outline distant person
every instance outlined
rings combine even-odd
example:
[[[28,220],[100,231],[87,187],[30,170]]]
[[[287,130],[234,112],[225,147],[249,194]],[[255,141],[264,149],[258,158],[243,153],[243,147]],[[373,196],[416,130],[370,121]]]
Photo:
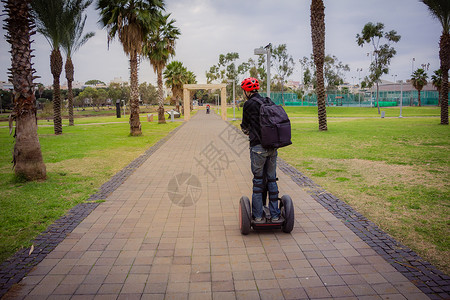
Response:
[[[250,145],[251,170],[253,174],[252,214],[255,223],[261,224],[266,222],[263,212],[263,202],[264,176],[267,180],[267,188],[269,199],[269,207],[272,223],[283,223],[284,220],[278,207],[278,186],[276,180],[277,148],[266,149],[261,144],[261,129],[259,121],[260,117],[260,109],[261,105],[256,99],[266,101],[258,92],[260,86],[257,78],[247,78],[242,81],[241,85],[244,95],[247,100],[244,104],[243,109],[243,115],[241,128],[245,135],[249,135]]]

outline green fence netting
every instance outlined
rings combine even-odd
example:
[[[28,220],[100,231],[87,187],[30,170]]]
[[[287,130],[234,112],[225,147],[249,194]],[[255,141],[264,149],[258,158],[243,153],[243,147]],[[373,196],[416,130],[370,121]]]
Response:
[[[367,93],[351,94],[329,93],[326,94],[326,104],[329,106],[367,106],[372,107],[376,106],[376,92],[365,92]],[[404,91],[402,96],[400,91],[379,91],[379,103],[380,107],[399,106],[402,98],[402,105],[407,106],[418,106],[418,91]],[[284,96],[284,102],[286,106],[317,106],[317,98],[316,94],[310,94],[306,95],[301,99],[294,93],[289,93],[271,92],[271,99],[277,104],[282,105]],[[439,95],[437,91],[421,91],[421,105],[426,106],[437,106]],[[267,93],[261,93],[261,95],[265,97]]]

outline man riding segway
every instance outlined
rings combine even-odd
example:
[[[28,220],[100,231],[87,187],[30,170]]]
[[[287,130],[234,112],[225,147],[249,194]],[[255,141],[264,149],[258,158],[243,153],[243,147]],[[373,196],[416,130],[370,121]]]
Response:
[[[250,225],[254,228],[267,227],[277,228],[282,227],[284,232],[289,232],[292,230],[294,219],[292,202],[289,196],[285,195],[280,199],[278,196],[278,189],[276,173],[277,157],[277,148],[291,144],[290,137],[290,122],[283,108],[274,104],[269,98],[263,98],[258,92],[260,86],[257,78],[247,78],[242,81],[241,87],[247,100],[244,105],[243,110],[243,116],[241,126],[242,131],[249,136],[250,148],[251,169],[253,174],[253,189],[251,205],[251,214],[247,196],[241,197],[241,213],[240,218],[241,224],[241,232],[247,235]],[[267,124],[266,115],[267,110],[271,110],[270,114],[279,116],[280,124]],[[269,206],[266,206],[266,197],[268,193]],[[286,209],[289,209],[288,220],[286,220]],[[250,220],[246,220],[248,215],[250,215]],[[279,209],[284,206],[283,211]],[[280,208],[279,205],[279,200],[281,201]],[[285,201],[290,202],[285,205]]]

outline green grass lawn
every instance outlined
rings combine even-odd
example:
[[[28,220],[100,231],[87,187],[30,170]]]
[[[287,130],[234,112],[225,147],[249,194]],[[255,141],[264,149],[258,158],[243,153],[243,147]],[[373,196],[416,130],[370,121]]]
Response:
[[[370,117],[379,118],[378,112],[378,108],[352,107],[327,107],[327,117],[331,118],[338,117],[347,117],[351,118],[360,117]],[[440,108],[436,107],[402,107],[402,117],[419,117],[440,116]],[[306,118],[310,117],[313,118],[317,118],[317,107],[284,107],[290,118],[296,118],[301,117]],[[385,112],[385,118],[394,117],[398,117],[400,113],[400,108],[396,107],[389,107],[380,109]],[[242,108],[237,109],[236,106],[235,112],[236,118],[242,118]],[[233,108],[227,107],[227,118],[233,118]]]
[[[116,173],[175,128],[183,123],[179,122],[162,124],[142,122],[143,135],[138,137],[130,137],[128,119],[121,118],[126,123],[94,125],[82,125],[63,128],[63,135],[57,136],[53,135],[53,127],[40,127],[38,131],[42,151],[47,170],[47,180],[42,182],[22,182],[13,176],[11,160],[11,153],[14,141],[7,128],[0,128],[0,261],[6,259],[21,247],[28,246],[30,240],[44,230],[53,222],[75,205],[84,201],[97,191],[100,186],[107,181]],[[76,123],[103,123],[108,121],[110,117],[100,117],[96,118],[76,119]],[[145,115],[140,116],[145,119]]]
[[[333,194],[349,204],[398,240],[407,245],[448,274],[450,270],[450,221],[449,217],[450,193],[448,176],[450,169],[450,127],[439,125],[439,108],[404,107],[402,120],[398,118],[398,108],[384,109],[388,118],[392,112],[393,118],[380,119],[376,109],[332,107],[328,109],[328,132],[318,132],[317,109],[313,107],[287,108],[292,121],[293,145],[279,150],[280,156]],[[44,182],[25,183],[16,180],[11,169],[11,152],[13,141],[6,128],[0,128],[0,244],[0,262],[19,248],[27,245],[30,240],[77,203],[83,202],[113,175],[182,122],[169,123],[161,125],[145,122],[146,114],[141,114],[143,133],[142,137],[129,137],[128,118],[103,117],[76,119],[75,124],[107,123],[111,124],[64,127],[62,136],[53,135],[53,126],[39,128],[40,140],[49,178]],[[227,116],[232,117],[233,113],[229,107]],[[236,115],[242,114],[242,108]]]
[[[450,184],[449,180],[450,162],[450,127],[441,125],[438,117],[422,117],[439,113],[439,109],[431,108],[409,108],[403,111],[404,118],[372,118],[377,112],[370,109],[335,108],[328,115],[337,116],[328,118],[328,131],[322,132],[318,130],[317,115],[313,118],[292,118],[292,115],[309,117],[315,108],[287,108],[292,124],[292,145],[279,150],[279,155],[288,162],[330,192],[349,204],[398,240],[407,245],[448,274],[450,273]],[[337,114],[344,116],[338,119]],[[238,126],[240,121],[233,122]],[[393,109],[394,116],[397,112]]]

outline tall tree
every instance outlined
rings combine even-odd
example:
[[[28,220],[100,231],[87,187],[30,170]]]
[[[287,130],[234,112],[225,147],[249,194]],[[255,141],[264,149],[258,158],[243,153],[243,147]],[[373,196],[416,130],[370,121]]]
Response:
[[[150,61],[154,71],[157,75],[158,93],[158,123],[165,123],[163,87],[163,79],[162,72],[168,62],[169,58],[175,55],[175,42],[180,34],[180,32],[178,28],[174,26],[175,20],[169,20],[170,14],[160,16],[160,21],[157,27],[151,31],[144,46],[143,53]]]
[[[100,22],[107,30],[108,34],[108,43],[117,36],[122,45],[124,51],[130,59],[130,84],[131,88],[130,111],[130,134],[134,136],[142,134],[139,116],[138,65],[139,56],[142,52],[144,42],[150,31],[157,26],[160,12],[164,8],[164,4],[162,0],[98,0],[97,7],[100,12],[101,17]]]
[[[53,118],[54,124],[54,133],[57,135],[62,134],[61,101],[60,78],[63,65],[63,60],[61,55],[60,48],[66,25],[72,21],[63,19],[69,15],[64,13],[65,7],[64,0],[33,0],[31,3],[33,11],[32,12],[34,18],[37,26],[37,31],[45,37],[49,43],[52,49],[50,57],[50,67],[53,78],[53,106],[54,114]]]
[[[219,54],[219,60],[217,65],[213,65],[210,69],[206,74],[207,80],[209,84],[214,81],[218,81],[222,83],[228,83],[233,80],[237,86],[239,83],[239,76],[245,73],[250,69],[250,65],[248,62],[244,62],[238,65],[237,66],[237,61],[239,58],[239,54],[236,52],[229,52],[228,54]],[[227,94],[232,96],[232,89],[233,85],[227,85]]]
[[[256,62],[254,59],[250,58],[249,57],[248,64],[250,76],[258,79],[260,84],[260,90],[265,90],[267,86],[267,76],[266,65],[267,67],[266,59],[266,55],[258,55],[258,59]]]
[[[365,80],[371,87],[375,82],[377,91],[376,96],[376,100],[379,114],[380,114],[379,99],[379,83],[380,79],[383,74],[388,74],[391,59],[396,55],[396,51],[392,46],[391,48],[392,43],[397,43],[401,37],[394,29],[388,32],[384,32],[384,24],[380,23],[374,24],[370,22],[363,27],[361,34],[356,34],[357,44],[362,47],[365,44],[372,44],[374,50],[373,53],[373,59],[369,67],[370,73],[368,77]],[[384,44],[380,44],[383,40]]]
[[[293,72],[295,63],[291,55],[288,54],[286,44],[281,44],[272,50],[272,54],[274,58],[274,62],[275,68],[280,79],[281,83],[282,100],[283,106],[285,105],[284,94],[284,85],[285,81]]]
[[[432,82],[433,86],[438,90],[439,97],[438,95],[438,106],[442,105],[441,104],[442,98],[442,90],[441,92],[442,84],[442,72],[439,68],[438,70],[435,70],[433,75],[431,77]]]
[[[324,73],[324,67],[323,69],[325,54],[325,8],[322,0],[312,0],[310,8],[311,14],[311,29],[313,52],[314,61],[316,68],[316,72],[317,84],[316,89],[318,110],[319,131],[327,131],[327,118],[325,100]]]
[[[149,83],[144,82],[139,85],[139,92],[141,101],[147,105],[148,104],[158,104],[158,92],[156,87]]]
[[[15,169],[15,174],[28,180],[41,180],[46,178],[46,169],[43,159],[37,132],[35,97],[33,79],[34,70],[31,63],[32,53],[30,37],[34,32],[34,25],[30,13],[30,1],[25,1],[3,0],[5,11],[7,15],[5,22],[4,28],[7,32],[5,38],[11,45],[11,66],[9,80],[13,83],[14,106],[13,117],[16,122],[15,135],[15,142],[13,154],[13,161]]]
[[[92,2],[92,0],[67,0],[69,1],[66,6],[66,9],[64,13],[68,15],[65,19],[70,22],[66,25],[64,35],[62,36],[61,45],[66,55],[65,74],[68,86],[68,99],[69,121],[69,126],[74,126],[73,107],[73,96],[72,83],[74,79],[74,68],[72,60],[72,55],[92,37],[96,34],[94,32],[90,32],[83,35],[84,28],[87,16],[82,13]]]
[[[324,59],[324,83],[327,90],[334,90],[340,85],[344,83],[344,72],[350,71],[348,64],[343,64],[336,56],[328,54]],[[303,67],[301,68],[305,70],[303,75],[305,85],[311,84],[316,85],[316,78],[314,62],[313,56],[311,54],[311,58],[305,57],[299,61]]]
[[[172,90],[172,96],[178,111],[179,111],[179,105],[182,97],[183,89],[183,84],[185,80],[184,76],[186,75],[187,70],[180,61],[172,61],[167,65],[165,70],[164,70],[163,74],[165,81],[165,85]]]
[[[164,79],[165,79],[165,83],[167,87],[171,88],[174,99],[176,103],[177,110],[180,111],[179,104],[182,98],[183,92],[183,84],[191,84],[196,83],[195,75],[192,71],[188,71],[186,67],[183,66],[182,62],[178,61],[173,61],[169,63],[163,73]]]
[[[450,1],[446,0],[422,0],[423,3],[428,6],[429,11],[434,18],[438,19],[442,26],[442,33],[440,39],[440,48],[439,52],[440,62],[440,69],[442,72],[441,101],[441,124],[445,125],[449,125],[448,110],[448,80],[449,82],[448,74],[450,66],[450,35],[449,31],[450,23]]]
[[[421,91],[426,84],[427,84],[427,80],[428,76],[425,72],[424,69],[419,68],[412,74],[411,78],[411,82],[413,86],[418,92],[418,105],[421,106]]]

